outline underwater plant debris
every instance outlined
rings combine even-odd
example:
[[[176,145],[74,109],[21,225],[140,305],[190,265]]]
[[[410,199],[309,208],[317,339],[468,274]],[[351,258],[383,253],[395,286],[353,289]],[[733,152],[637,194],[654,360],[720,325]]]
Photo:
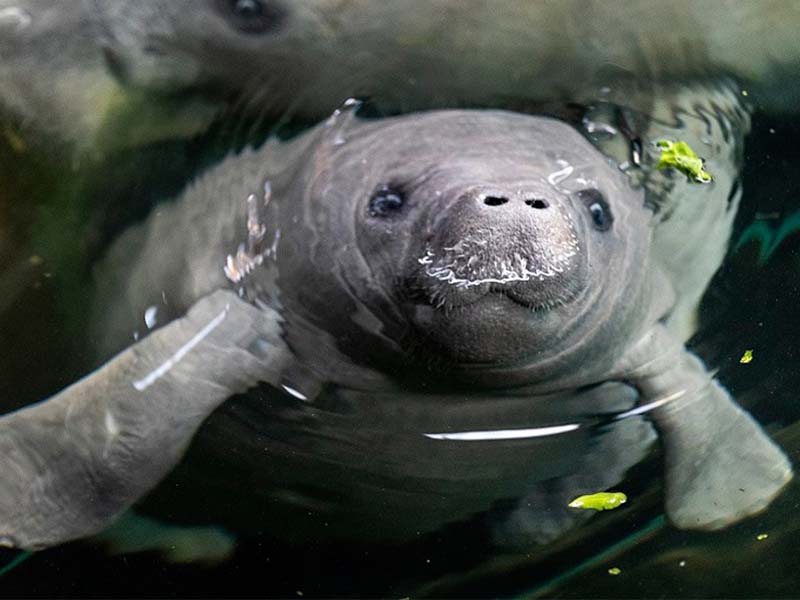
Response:
[[[710,183],[713,178],[711,174],[704,169],[704,160],[698,156],[686,142],[682,141],[673,142],[666,140],[660,140],[655,143],[661,150],[661,154],[658,162],[656,166],[657,170],[671,167],[676,169],[688,177],[689,181],[701,183]]]
[[[611,510],[617,508],[627,501],[627,496],[621,492],[600,492],[593,494],[580,496],[571,501],[568,506],[572,508],[591,509],[600,511],[603,510]]]
[[[2,133],[5,140],[14,153],[21,154],[27,152],[28,146],[22,137],[15,131],[9,128],[5,128]]]

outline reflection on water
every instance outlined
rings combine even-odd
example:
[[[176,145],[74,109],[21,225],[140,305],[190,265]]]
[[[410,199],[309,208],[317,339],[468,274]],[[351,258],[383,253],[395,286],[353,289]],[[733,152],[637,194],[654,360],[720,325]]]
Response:
[[[336,390],[317,398],[314,404],[298,402],[294,397],[265,393],[234,399],[228,410],[214,415],[195,452],[203,467],[187,465],[175,475],[180,492],[166,488],[161,496],[177,506],[189,485],[203,490],[203,499],[186,510],[197,516],[229,507],[231,495],[240,498],[235,514],[228,516],[240,527],[261,523],[271,534],[312,543],[326,539],[391,541],[415,539],[447,525],[487,513],[480,519],[501,523],[511,518],[528,528],[529,538],[549,539],[580,517],[565,508],[574,489],[595,489],[610,485],[614,477],[643,454],[639,447],[652,440],[650,426],[633,418],[613,427],[585,414],[587,402],[596,411],[620,411],[633,402],[632,392],[620,388],[614,395],[607,388],[589,390],[577,397],[508,398],[413,397]],[[426,436],[426,431],[461,431],[492,427],[494,432],[517,430],[522,426],[560,423],[564,419],[583,420],[584,429],[541,438],[468,440]],[[511,544],[507,536],[524,537],[520,530],[508,531],[497,541]],[[514,498],[527,497],[526,506],[515,508]],[[224,451],[214,450],[219,439],[227,440]]]
[[[173,594],[184,595],[532,595],[596,596],[785,594],[797,584],[790,563],[796,483],[764,514],[719,533],[690,533],[670,528],[663,517],[662,468],[651,417],[690,388],[643,397],[637,386],[603,377],[627,349],[624,345],[601,346],[543,383],[509,368],[491,370],[524,348],[540,362],[572,328],[601,304],[582,284],[598,268],[615,272],[610,287],[625,281],[614,258],[639,242],[625,237],[618,247],[590,241],[608,222],[574,212],[573,194],[625,181],[655,216],[654,251],[665,254],[664,269],[675,280],[675,308],[660,320],[680,342],[696,333],[693,310],[726,252],[719,240],[733,227],[733,248],[705,298],[693,346],[719,378],[791,454],[796,453],[793,353],[796,207],[792,166],[798,132],[789,119],[756,114],[748,146],[741,146],[750,120],[741,86],[731,82],[633,82],[624,79],[573,98],[531,96],[532,104],[569,123],[608,157],[601,166],[559,135],[526,156],[517,136],[495,138],[460,127],[427,141],[400,128],[370,146],[384,109],[366,103],[367,125],[354,118],[360,103],[349,104],[322,125],[323,152],[310,153],[301,141],[284,153],[247,154],[225,178],[199,180],[187,197],[214,197],[187,216],[179,203],[168,203],[195,171],[216,162],[244,135],[257,143],[284,124],[225,116],[198,140],[160,142],[88,162],[25,142],[14,114],[0,128],[0,335],[9,352],[0,356],[0,405],[5,412],[51,395],[134,342],[145,342],[215,286],[233,287],[243,299],[277,308],[283,337],[299,361],[278,378],[231,396],[205,423],[178,467],[130,513],[100,537],[29,555],[8,552],[1,583],[17,595]],[[344,204],[352,196],[367,204],[370,219],[393,218],[398,207],[426,201],[441,212],[419,218],[413,231],[426,233],[420,244],[397,244],[406,234],[386,220],[355,239],[344,233],[328,244],[325,226],[363,227]],[[684,139],[703,156],[716,181],[708,187],[688,185],[679,174],[655,171],[656,139]],[[606,489],[625,490],[626,506],[594,516],[566,507],[571,498]],[[534,314],[566,314],[531,343],[508,324],[511,304]],[[137,380],[132,385],[146,391],[203,341],[224,318]],[[626,289],[610,293],[619,309],[587,330],[627,326],[619,314],[643,312],[645,301]],[[27,10],[0,5],[0,28],[31,26]],[[607,197],[617,230],[641,218],[616,204]],[[485,315],[468,307],[501,297],[486,328],[474,324]],[[454,362],[483,362],[484,371],[470,381]],[[324,216],[307,207],[313,193],[334,205]],[[191,376],[201,379],[234,359],[224,356]],[[620,270],[650,278],[644,257]],[[469,197],[483,214],[451,208]],[[517,210],[481,229],[481,217]],[[309,192],[285,196],[297,181],[307,181]],[[428,169],[416,169],[423,155],[443,161]],[[756,349],[751,365],[737,362],[748,348]],[[518,238],[550,242],[508,243],[509,231]],[[315,125],[295,119],[286,130]],[[306,251],[316,257],[309,265],[297,256]],[[567,310],[585,300],[578,317]],[[466,313],[466,326],[450,325]],[[343,182],[334,173],[352,168]],[[582,264],[587,246],[594,262]]]

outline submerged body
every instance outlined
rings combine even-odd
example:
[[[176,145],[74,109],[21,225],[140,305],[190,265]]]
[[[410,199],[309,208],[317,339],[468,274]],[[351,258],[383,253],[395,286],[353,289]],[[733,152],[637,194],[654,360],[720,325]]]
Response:
[[[667,514],[680,527],[717,528],[763,509],[792,476],[786,457],[683,346],[686,322],[716,265],[700,268],[705,280],[690,276],[693,265],[674,261],[676,247],[702,248],[710,261],[723,254],[735,206],[726,187],[708,196],[705,204],[682,207],[685,197],[672,191],[679,204],[657,219],[625,175],[572,128],[556,120],[497,111],[441,111],[371,122],[356,122],[346,111],[290,143],[273,142],[223,162],[191,186],[183,196],[122,236],[98,272],[96,331],[106,357],[130,345],[132,329],[146,311],[164,324],[82,381],[42,404],[4,417],[0,474],[0,534],[16,546],[35,547],[85,535],[102,527],[151,488],[178,462],[195,432],[209,415],[185,468],[204,491],[195,508],[242,527],[261,523],[273,530],[348,537],[409,538],[453,521],[490,513],[500,542],[551,540],[576,518],[566,505],[576,496],[611,487],[648,451],[657,429],[666,452]],[[726,215],[719,231],[705,227],[704,213]]]

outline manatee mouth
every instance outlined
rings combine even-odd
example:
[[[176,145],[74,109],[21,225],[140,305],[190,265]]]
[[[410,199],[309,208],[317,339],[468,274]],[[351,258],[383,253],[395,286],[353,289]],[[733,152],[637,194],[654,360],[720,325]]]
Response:
[[[483,241],[464,240],[437,253],[429,244],[423,256],[417,259],[419,267],[418,280],[430,304],[435,308],[454,308],[473,304],[488,297],[502,296],[521,306],[534,311],[548,310],[566,304],[576,297],[581,288],[577,265],[579,250],[577,240],[547,255],[526,256],[517,251],[509,253],[503,252]]]

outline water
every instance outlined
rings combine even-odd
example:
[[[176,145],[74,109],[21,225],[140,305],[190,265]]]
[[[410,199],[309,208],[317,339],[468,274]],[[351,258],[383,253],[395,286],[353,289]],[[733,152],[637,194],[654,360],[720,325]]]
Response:
[[[530,398],[518,393],[490,394],[460,387],[446,378],[421,390],[407,373],[404,398],[349,389],[297,369],[276,385],[235,397],[211,417],[180,466],[136,507],[140,517],[127,517],[101,537],[25,555],[9,550],[2,563],[12,567],[0,577],[4,595],[15,596],[465,596],[662,597],[682,596],[785,597],[794,595],[798,582],[793,563],[798,493],[796,482],[763,514],[716,533],[687,532],[668,527],[663,516],[662,467],[658,451],[640,443],[653,435],[639,414],[611,425],[608,420],[636,409],[628,387],[619,384],[612,401],[595,390],[581,390],[582,396]],[[162,200],[176,194],[188,179],[247,138],[258,141],[275,129],[287,136],[314,123],[300,118],[255,120],[226,114],[202,138],[151,143],[97,159],[76,158],[72,151],[29,143],[12,116],[0,128],[0,206],[4,224],[0,241],[0,338],[9,350],[0,354],[0,388],[4,412],[50,396],[107,358],[98,348],[119,345],[118,339],[85,339],[93,302],[92,268],[122,231],[149,215],[168,214]],[[742,194],[729,252],[703,299],[700,328],[689,343],[734,395],[794,458],[798,449],[795,354],[797,290],[795,170],[800,132],[792,115],[759,110],[758,101],[743,95],[756,109],[742,162]],[[697,101],[666,107],[658,135],[687,138],[724,182],[727,153],[742,152],[737,142],[737,104],[716,104],[708,98],[739,96],[743,90],[679,83]],[[554,98],[546,110],[571,120],[639,184],[681,189],[682,179],[636,168],[655,151],[624,131],[642,117],[633,109],[620,122],[614,90],[599,86],[596,101],[580,119],[570,115],[577,108]],[[211,258],[231,283],[248,282],[298,237],[285,230],[261,230],[276,213],[268,190],[240,182],[244,192],[231,194],[243,217],[241,247]],[[585,473],[598,489],[623,489],[630,499],[622,508],[576,523],[570,530],[526,529],[524,515],[496,527],[535,483],[546,482],[528,502],[543,501],[540,515],[579,515],[547,503],[575,473]],[[533,280],[524,257],[507,265],[492,278],[467,279],[469,260],[481,254],[467,243],[447,247],[449,259],[427,274],[443,286],[478,288]],[[181,314],[175,299],[150,279],[144,279],[146,301],[134,318],[121,324],[126,346]],[[334,117],[331,151],[353,149],[351,113]],[[572,164],[555,155],[550,186],[575,184]],[[364,312],[353,318],[363,332],[377,332],[374,316]],[[334,361],[330,342],[307,351]],[[557,276],[570,262],[566,253],[547,276]],[[661,219],[673,208],[650,197]],[[411,361],[391,365],[426,377]],[[423,269],[435,258],[421,251],[416,259]],[[676,270],[695,257],[675,254]],[[281,303],[302,286],[281,289]],[[366,103],[363,114],[390,112]],[[749,348],[753,362],[739,362]],[[167,266],[178,254],[165,252]],[[771,97],[765,107],[785,103]],[[206,559],[179,564],[193,555]]]

